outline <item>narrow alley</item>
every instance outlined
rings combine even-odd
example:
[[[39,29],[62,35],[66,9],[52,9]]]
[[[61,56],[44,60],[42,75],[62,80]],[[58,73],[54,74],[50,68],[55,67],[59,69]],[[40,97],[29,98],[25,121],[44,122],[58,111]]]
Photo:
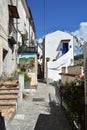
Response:
[[[18,105],[18,109],[12,121],[10,122],[6,122],[7,128],[7,130],[71,130],[71,128],[67,119],[62,109],[58,100],[55,96],[55,88],[53,86],[44,84],[43,83],[39,83],[37,89],[38,90],[32,90],[29,92],[27,92],[27,96],[25,97],[24,98],[21,103],[19,101]]]
[[[34,0],[0,0],[0,130],[87,130],[87,30],[87,16],[86,12],[87,6],[87,1],[84,2],[80,0],[67,1],[51,0],[39,0],[38,2]]]

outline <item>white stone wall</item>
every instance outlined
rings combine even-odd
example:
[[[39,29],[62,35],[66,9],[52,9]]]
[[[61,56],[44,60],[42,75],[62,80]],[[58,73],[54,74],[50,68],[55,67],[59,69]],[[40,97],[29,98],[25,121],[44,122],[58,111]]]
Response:
[[[16,68],[17,70],[17,64],[16,60],[17,54],[16,52],[17,48],[14,44],[12,49],[11,46],[10,48],[8,41],[9,32],[8,34],[9,26],[9,12],[8,5],[15,5],[16,7],[16,2],[18,1],[14,0],[0,0],[0,50],[1,48],[0,55],[0,74],[1,76],[2,72],[7,73],[5,74],[10,75]],[[3,60],[3,50],[7,51],[6,55]],[[15,24],[14,27],[16,24],[16,19],[14,19]],[[13,53],[12,51],[13,48]]]
[[[4,0],[0,0],[0,76],[2,73],[4,68],[3,67],[4,62],[3,59],[3,49],[7,50],[8,52],[8,8],[7,4],[8,6],[8,1]]]
[[[18,9],[20,17],[19,21],[18,19],[19,25],[18,23],[18,28],[21,34],[26,33],[23,31],[27,30],[28,34],[28,40],[27,38],[26,42],[28,46],[30,42],[31,44],[31,39],[35,40],[35,33],[29,21],[30,15],[30,13],[27,7],[27,6],[24,6],[24,5],[27,5],[25,3],[25,1],[23,6],[23,3],[21,0],[19,1],[18,2]]]
[[[26,29],[26,13],[23,5],[21,1],[22,0],[19,0],[18,3],[18,10],[20,18],[18,21],[18,28],[21,34],[22,32],[23,34],[24,28],[25,27]]]
[[[3,48],[7,50],[8,48],[7,42],[8,40],[8,8],[7,4],[8,6],[8,1],[4,0],[0,0],[0,38],[2,41],[1,45],[2,43],[2,46]]]
[[[9,45],[8,39],[6,44],[8,47],[8,51],[4,59],[3,60],[3,72],[7,73],[5,74],[7,75],[11,75],[12,72],[17,69],[17,42],[15,46],[14,44],[12,48],[11,45]],[[16,3],[17,4],[16,2],[18,1],[14,0],[10,0],[12,1],[8,0],[6,4],[7,9],[5,10],[5,14],[7,14],[7,19],[3,20],[6,22],[7,28],[8,29],[9,28],[8,23],[9,25],[9,12],[8,5],[13,5],[17,7]],[[14,25],[16,29],[16,22],[17,22],[15,18],[14,19]],[[7,30],[7,35],[8,33],[7,37],[7,39],[9,34]],[[10,44],[12,44],[11,42]],[[3,9],[4,11],[4,8]],[[5,16],[4,17],[5,19]]]
[[[38,63],[41,64],[42,64],[42,57],[41,59],[42,54],[42,50],[40,46],[38,44],[38,52],[39,56]]]
[[[8,5],[13,5],[17,6],[18,11],[20,19],[16,20],[14,17],[14,25],[16,28],[16,22],[18,22],[18,28],[19,32],[17,34],[17,44],[19,41],[22,45],[22,35],[20,35],[24,33],[25,29],[27,30],[28,34],[28,39],[26,41],[27,44],[29,44],[30,37],[32,37],[35,41],[35,37],[34,30],[33,31],[32,27],[29,22],[30,14],[28,13],[30,13],[26,4],[26,1],[22,0],[0,0],[0,74],[1,76],[2,72],[4,72],[8,74],[9,75],[15,70],[17,69],[17,52],[18,44],[12,46],[14,47],[9,46],[8,39],[8,37],[9,33],[8,35],[9,27],[8,29],[9,19],[9,12]],[[6,55],[3,59],[3,49],[8,52],[7,53]],[[30,26],[30,30],[29,28]]]
[[[1,42],[2,44],[2,39],[0,37],[0,76],[2,73],[2,69],[3,65],[2,58],[2,46]]]
[[[5,57],[3,66],[4,68],[4,72],[8,75],[10,75],[11,74],[13,69],[12,69],[14,64],[12,62],[12,51],[9,47],[7,55]]]
[[[35,34],[31,25],[30,26],[30,44],[33,39],[35,42]]]
[[[26,29],[28,33],[28,37],[27,42],[26,40],[28,47],[29,45],[29,36],[30,38],[29,30],[30,22],[29,24],[29,20],[30,19],[26,18]]]
[[[51,59],[50,60],[48,63],[48,79],[50,79],[57,80],[61,78],[59,74],[61,72],[61,68],[64,67],[66,67],[74,64],[74,53],[73,48],[74,50],[73,36],[72,36],[69,34],[65,32],[60,31],[56,31],[56,32],[51,33],[45,36],[45,60],[47,57]],[[66,39],[70,39],[69,44],[69,49],[67,53],[57,59],[56,59],[56,57],[58,53],[58,52],[57,50],[60,44],[61,40],[68,40]],[[45,77],[46,75],[46,67],[45,69]],[[55,59],[57,60],[53,61]]]

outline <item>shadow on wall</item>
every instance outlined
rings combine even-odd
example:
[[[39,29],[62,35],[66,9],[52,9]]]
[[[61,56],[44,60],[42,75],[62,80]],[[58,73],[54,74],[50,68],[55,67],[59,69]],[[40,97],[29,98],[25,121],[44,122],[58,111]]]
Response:
[[[36,125],[34,129],[35,130],[72,130],[68,122],[68,120],[67,120],[61,107],[58,103],[57,105],[55,101],[51,101],[51,97],[49,93],[49,105],[48,109],[50,114],[44,114],[44,113],[39,115],[38,119],[37,120]]]
[[[1,114],[1,111],[0,113],[0,130],[6,130],[4,118]]]

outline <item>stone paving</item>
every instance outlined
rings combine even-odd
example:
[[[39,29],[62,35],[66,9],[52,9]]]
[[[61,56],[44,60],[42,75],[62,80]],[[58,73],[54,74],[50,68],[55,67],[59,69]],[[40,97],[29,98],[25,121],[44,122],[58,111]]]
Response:
[[[18,109],[14,117],[10,122],[6,122],[7,130],[71,130],[71,128],[67,119],[61,107],[60,106],[59,100],[56,99],[55,94],[55,88],[53,86],[44,84],[43,83],[39,83],[37,89],[38,90],[32,90],[28,92],[27,93],[27,97],[20,103],[18,103]]]

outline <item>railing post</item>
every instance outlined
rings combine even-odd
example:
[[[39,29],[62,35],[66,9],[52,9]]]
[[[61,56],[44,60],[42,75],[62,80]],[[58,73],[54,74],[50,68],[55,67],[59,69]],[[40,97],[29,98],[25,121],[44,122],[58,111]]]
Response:
[[[19,77],[19,88],[20,86],[19,95],[19,101],[21,102],[23,98],[23,94],[24,86],[24,74],[20,74]]]

